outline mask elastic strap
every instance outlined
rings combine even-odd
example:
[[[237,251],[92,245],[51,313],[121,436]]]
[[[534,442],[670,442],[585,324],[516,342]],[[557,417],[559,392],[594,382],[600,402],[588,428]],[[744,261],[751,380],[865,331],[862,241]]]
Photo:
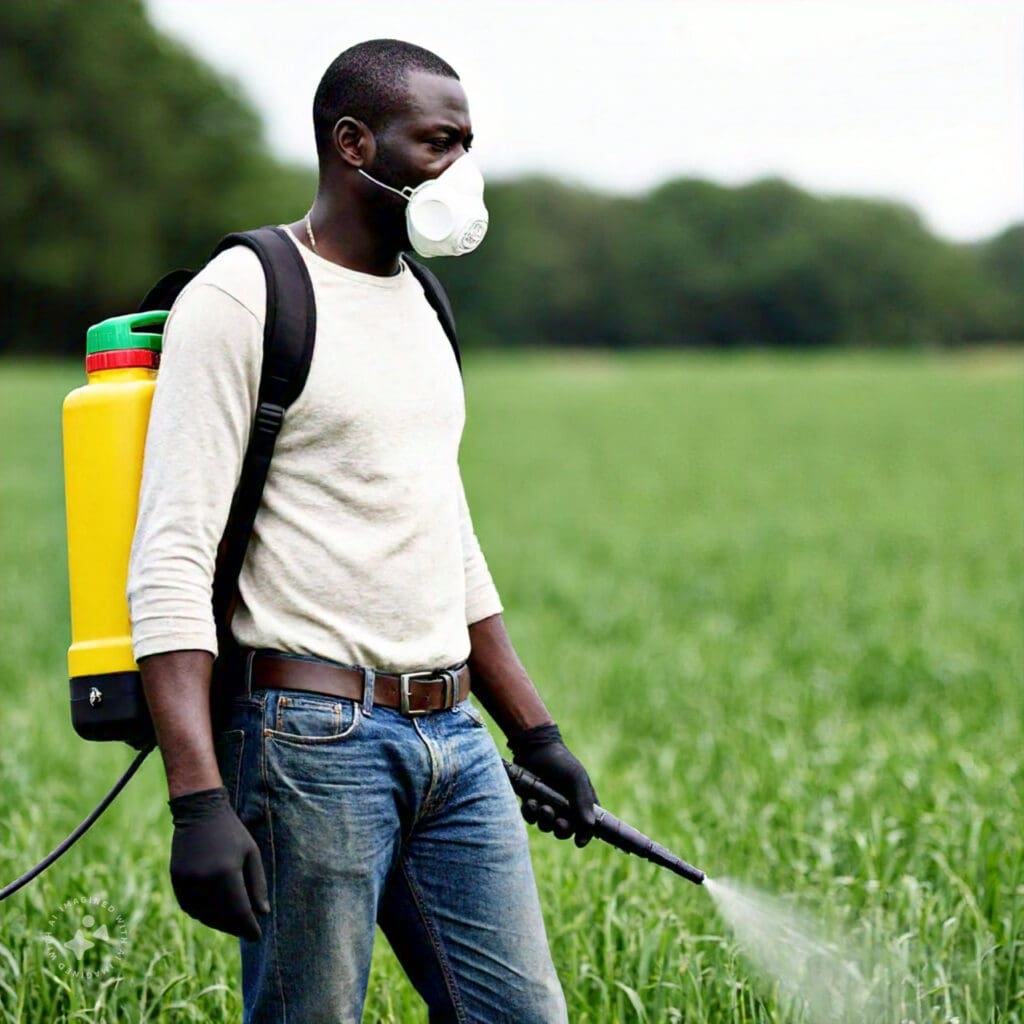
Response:
[[[386,184],[373,177],[359,167],[358,172],[375,184],[392,192],[407,200],[411,198],[414,189],[408,186],[400,190]]]

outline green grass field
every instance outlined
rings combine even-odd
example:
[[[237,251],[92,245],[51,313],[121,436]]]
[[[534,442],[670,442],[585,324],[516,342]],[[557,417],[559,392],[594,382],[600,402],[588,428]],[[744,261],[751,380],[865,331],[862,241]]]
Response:
[[[605,805],[715,876],[738,878],[785,899],[889,968],[895,1000],[880,1020],[1024,1023],[1024,772],[1024,357],[986,352],[966,355],[469,357],[464,473],[479,536],[504,600],[510,631],[569,742],[588,766]],[[237,946],[178,912],[167,876],[170,825],[161,765],[155,754],[90,834],[36,882],[0,906],[0,1020],[30,1023],[240,1020]],[[0,793],[0,884],[21,873],[77,823],[130,760],[129,748],[80,742],[69,725],[64,659],[68,636],[59,421],[60,400],[81,378],[78,367],[0,363],[4,436],[0,451]],[[742,957],[705,891],[595,842],[583,851],[536,833],[531,840],[550,939],[575,1024],[623,1021],[754,1022],[802,1020],[775,983]],[[45,933],[67,940],[82,910],[61,907],[76,896],[105,898],[125,920],[124,956],[113,975],[68,980]],[[382,941],[364,1020],[410,1023],[426,1016]]]

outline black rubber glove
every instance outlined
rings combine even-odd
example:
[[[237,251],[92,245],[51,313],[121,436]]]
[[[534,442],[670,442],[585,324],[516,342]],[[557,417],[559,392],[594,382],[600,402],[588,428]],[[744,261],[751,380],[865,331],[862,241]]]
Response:
[[[552,723],[527,729],[509,739],[508,744],[514,755],[514,763],[535,775],[542,781],[568,799],[571,805],[570,817],[560,816],[554,807],[530,798],[522,803],[522,813],[527,822],[535,824],[544,832],[553,832],[557,839],[567,839],[575,834],[575,844],[582,848],[592,839],[595,822],[594,806],[599,801],[586,770],[564,743],[557,725]]]
[[[168,801],[175,828],[171,847],[170,870],[173,888],[180,906],[186,913],[212,928],[254,941],[260,937],[261,930],[254,914],[270,912],[266,883],[258,846],[232,808],[225,786],[186,794]]]

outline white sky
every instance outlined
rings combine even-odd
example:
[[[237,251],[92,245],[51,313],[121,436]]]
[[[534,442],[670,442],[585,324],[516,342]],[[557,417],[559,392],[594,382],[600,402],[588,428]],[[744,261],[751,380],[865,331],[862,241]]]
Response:
[[[355,42],[382,36],[401,38],[431,48],[457,69],[467,90],[477,140],[474,151],[486,176],[502,177],[538,170],[614,191],[639,191],[674,176],[692,175],[734,184],[777,173],[812,191],[893,197],[914,205],[934,230],[955,239],[983,238],[1024,217],[1024,0],[675,0],[417,0],[291,0],[146,0],[154,21],[239,82],[265,118],[270,145],[282,156],[314,164],[310,104],[320,75],[336,54]]]

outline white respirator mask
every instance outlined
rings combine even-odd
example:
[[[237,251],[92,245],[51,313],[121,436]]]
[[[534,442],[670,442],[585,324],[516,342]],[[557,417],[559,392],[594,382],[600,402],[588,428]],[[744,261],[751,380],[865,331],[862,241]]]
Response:
[[[425,181],[415,188],[396,189],[374,178],[360,168],[358,172],[372,182],[406,199],[406,222],[409,239],[416,253],[423,257],[463,255],[476,249],[486,234],[489,218],[483,199],[484,183],[482,173],[468,154],[456,159],[439,177]]]

